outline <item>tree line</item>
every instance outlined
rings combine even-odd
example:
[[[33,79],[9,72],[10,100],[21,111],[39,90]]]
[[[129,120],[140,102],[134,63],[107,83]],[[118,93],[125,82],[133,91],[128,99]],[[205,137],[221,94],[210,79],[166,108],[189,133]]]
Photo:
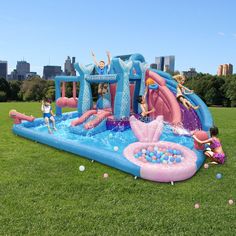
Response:
[[[236,107],[236,75],[228,76],[222,76],[222,77],[199,73],[196,77],[187,79],[185,85],[186,86],[194,90],[196,94],[200,96],[205,103],[210,106],[215,105],[219,106],[232,107]],[[13,101],[39,101],[45,98],[49,98],[55,101],[55,85],[53,80],[45,80],[41,78],[37,77],[32,78],[27,80],[21,81],[8,81],[2,78],[0,80],[0,102]],[[72,97],[72,83],[66,83],[66,97]],[[92,91],[94,99],[98,98],[97,97],[97,84],[92,84]],[[79,82],[77,85],[77,95],[79,90]]]

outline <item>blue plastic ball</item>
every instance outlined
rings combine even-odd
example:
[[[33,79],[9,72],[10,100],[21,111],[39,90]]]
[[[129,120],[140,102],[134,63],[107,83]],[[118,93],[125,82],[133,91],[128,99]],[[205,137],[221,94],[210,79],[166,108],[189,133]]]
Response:
[[[221,179],[222,178],[222,174],[221,173],[217,173],[216,176],[217,179]]]
[[[176,158],[175,162],[176,160],[176,163],[180,163],[181,162],[181,158],[177,157],[179,158]]]
[[[174,162],[175,160],[175,158],[171,157],[170,160],[170,162]]]
[[[150,153],[151,152],[147,150],[146,153],[146,155],[149,155]]]
[[[169,158],[170,157],[166,156],[165,155],[164,160],[168,160]]]
[[[137,155],[140,156],[142,155],[142,152],[138,152]]]
[[[154,156],[154,153],[153,152],[150,152],[149,156],[152,156],[150,157]]]
[[[135,158],[139,158],[139,155],[137,154],[134,155]]]
[[[157,159],[156,161],[157,163],[161,163],[161,159]]]

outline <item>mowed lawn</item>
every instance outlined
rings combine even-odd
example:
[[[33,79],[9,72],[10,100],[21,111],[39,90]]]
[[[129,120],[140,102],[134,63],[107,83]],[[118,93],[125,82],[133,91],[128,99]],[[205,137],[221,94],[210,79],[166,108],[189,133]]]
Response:
[[[211,108],[215,123],[219,127],[221,139],[228,159],[225,165],[213,166],[208,169],[201,168],[194,177],[186,181],[177,183],[173,187],[169,184],[151,182],[140,179],[135,180],[133,176],[127,174],[103,165],[72,154],[57,150],[14,135],[11,130],[13,121],[8,117],[9,110],[13,108],[28,115],[41,116],[40,109],[40,103],[34,103],[0,103],[0,235],[236,235],[236,206],[227,204],[229,199],[236,201],[236,108]],[[86,169],[83,173],[79,171],[79,165],[84,165]],[[219,180],[215,177],[218,172],[224,176]],[[109,173],[109,178],[103,179],[103,173]],[[201,204],[199,209],[194,208],[195,203]]]

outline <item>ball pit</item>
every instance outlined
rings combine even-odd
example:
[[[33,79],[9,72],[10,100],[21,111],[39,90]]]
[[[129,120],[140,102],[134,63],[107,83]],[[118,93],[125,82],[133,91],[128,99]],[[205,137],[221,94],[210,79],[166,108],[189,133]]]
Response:
[[[184,158],[181,151],[180,150],[172,149],[164,149],[157,146],[147,146],[147,147],[140,149],[135,148],[134,153],[133,153],[135,158],[143,162],[147,162],[155,164],[171,164],[169,165],[181,163]]]

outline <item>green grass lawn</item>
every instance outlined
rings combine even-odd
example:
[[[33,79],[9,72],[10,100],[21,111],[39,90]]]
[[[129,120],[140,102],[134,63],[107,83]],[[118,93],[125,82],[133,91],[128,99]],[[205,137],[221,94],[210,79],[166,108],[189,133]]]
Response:
[[[9,110],[13,108],[23,113],[41,116],[40,109],[40,103],[0,103],[0,235],[236,235],[236,206],[227,204],[229,199],[236,199],[236,116],[236,109],[226,108],[211,108],[215,123],[219,127],[221,139],[228,159],[225,165],[214,166],[207,169],[201,168],[194,177],[186,181],[177,183],[173,187],[169,184],[151,182],[140,179],[135,180],[134,177],[98,163],[61,151],[52,148],[14,135],[11,130],[12,122],[8,116]],[[79,171],[79,165],[84,165],[87,169],[83,172]],[[222,173],[223,177],[219,181],[215,177],[217,173]],[[109,179],[103,179],[103,173],[109,173]],[[200,209],[194,209],[194,203],[200,203]]]

